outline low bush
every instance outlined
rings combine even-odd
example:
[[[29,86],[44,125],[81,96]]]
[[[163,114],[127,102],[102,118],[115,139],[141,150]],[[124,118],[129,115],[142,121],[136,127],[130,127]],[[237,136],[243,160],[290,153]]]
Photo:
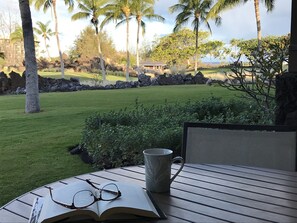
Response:
[[[93,159],[97,168],[112,168],[122,166],[135,165],[143,163],[143,156],[142,152],[144,149],[158,147],[173,149],[175,155],[180,154],[182,141],[182,131],[183,123],[187,121],[200,122],[225,123],[242,124],[272,124],[272,114],[266,114],[254,104],[248,102],[236,100],[224,101],[218,98],[213,98],[201,101],[189,102],[182,104],[165,104],[161,106],[144,107],[136,102],[135,108],[131,110],[125,109],[118,111],[113,111],[103,114],[95,114],[86,119],[85,127],[82,136],[81,144]]]

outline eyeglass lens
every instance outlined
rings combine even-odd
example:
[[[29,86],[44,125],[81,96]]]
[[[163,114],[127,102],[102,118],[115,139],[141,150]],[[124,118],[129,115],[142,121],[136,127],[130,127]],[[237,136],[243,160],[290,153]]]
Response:
[[[119,192],[117,186],[114,184],[108,184],[102,188],[101,192],[101,196],[102,200],[112,200],[118,197]]]
[[[97,199],[93,193],[91,191],[87,190],[84,190],[80,191],[75,194],[73,199],[74,205],[76,208],[80,208],[88,206],[94,203],[94,200]],[[107,201],[113,200],[117,198],[118,196],[118,189],[116,185],[114,184],[108,184],[101,189],[101,199]]]
[[[93,202],[94,204],[94,196],[92,192],[87,190],[85,190],[77,192],[74,196],[73,201],[75,207],[80,208],[88,206],[92,204]]]

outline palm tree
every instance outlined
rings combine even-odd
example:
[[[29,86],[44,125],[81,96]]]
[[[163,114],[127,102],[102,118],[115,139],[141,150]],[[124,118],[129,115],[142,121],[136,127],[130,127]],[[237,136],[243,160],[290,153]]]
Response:
[[[139,68],[139,44],[140,28],[142,28],[142,32],[144,35],[146,28],[145,30],[146,25],[144,21],[141,19],[146,18],[150,20],[154,20],[163,22],[165,19],[161,16],[154,13],[154,7],[153,9],[154,1],[155,0],[136,0],[135,2],[134,0],[132,7],[133,13],[135,16],[137,23],[137,35],[136,54],[136,60],[137,68]]]
[[[112,3],[107,5],[106,7],[107,11],[105,14],[105,18],[101,24],[101,26],[102,26],[112,21],[119,21],[116,25],[116,27],[124,23],[126,23],[126,53],[127,57],[126,72],[126,80],[129,81],[129,73],[130,63],[129,42],[129,22],[131,18],[131,13],[133,0],[113,0],[113,2]]]
[[[221,12],[234,7],[242,3],[245,3],[249,1],[250,0],[218,0],[216,4],[214,5],[210,11],[209,16],[210,18],[216,16]],[[261,30],[261,23],[259,5],[259,0],[253,0],[254,2],[254,6],[256,21],[257,29],[258,49],[262,48],[261,47],[261,41],[262,37]],[[275,8],[274,7],[275,0],[263,0],[267,9],[267,11],[271,11]]]
[[[26,100],[25,113],[32,113],[40,111],[39,98],[38,79],[37,70],[37,66],[35,52],[34,38],[32,24],[31,13],[29,4],[29,0],[19,0],[19,5],[22,23],[23,35],[25,52],[26,80]]]
[[[80,0],[78,6],[78,7],[81,11],[76,13],[72,16],[72,20],[85,19],[91,17],[90,21],[93,25],[95,29],[97,38],[98,51],[100,58],[100,64],[102,72],[102,78],[104,83],[106,80],[106,75],[103,57],[101,49],[101,43],[99,33],[101,33],[102,27],[101,27],[99,32],[98,26],[99,24],[99,16],[105,15],[104,14],[106,10],[103,6],[109,1],[107,0]]]
[[[45,24],[39,21],[37,22],[36,23],[38,27],[33,28],[35,32],[43,38],[46,50],[48,55],[48,59],[51,60],[50,54],[48,49],[47,40],[49,40],[52,35],[53,37],[54,33],[49,27],[48,28],[50,21],[49,21]]]
[[[23,30],[21,26],[16,26],[15,30],[10,34],[10,43],[13,44],[19,42],[21,45],[22,46],[24,42]],[[23,58],[24,54],[24,47],[21,47],[20,52]]]
[[[180,11],[176,18],[175,26],[173,30],[175,32],[179,31],[183,26],[187,24],[192,17],[194,18],[192,22],[192,24],[195,34],[196,39],[195,44],[195,73],[197,72],[198,52],[198,46],[199,28],[202,23],[205,23],[211,33],[211,29],[207,19],[206,19],[213,2],[213,0],[179,0],[179,3],[178,3],[174,5],[169,8],[170,12],[173,13],[177,11]],[[215,17],[215,22],[216,24],[220,24],[221,18],[218,16]]]
[[[18,42],[22,42],[22,43],[24,42],[23,31],[22,27],[20,26],[16,26],[15,30],[10,34],[10,41],[13,43]]]
[[[53,9],[55,24],[55,32],[57,43],[59,54],[61,66],[61,74],[63,79],[64,77],[64,65],[61,48],[60,45],[59,35],[58,28],[58,19],[56,9],[57,0],[31,0],[31,3],[34,3],[35,8],[38,10],[40,10],[42,6],[45,13],[49,8],[51,8]],[[69,11],[72,11],[74,5],[74,1],[72,0],[64,0],[65,5],[67,5]]]

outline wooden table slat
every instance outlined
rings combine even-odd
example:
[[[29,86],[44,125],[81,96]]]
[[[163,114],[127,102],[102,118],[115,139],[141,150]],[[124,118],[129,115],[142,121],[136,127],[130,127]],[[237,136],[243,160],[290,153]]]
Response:
[[[249,166],[229,165],[222,165],[208,164],[204,166],[211,167],[215,167],[217,170],[222,169],[226,169],[243,172],[249,173],[257,175],[270,176],[270,177],[279,178],[290,179],[294,181],[297,181],[297,179],[296,172],[292,171],[287,171],[275,169],[270,169],[257,167]]]
[[[28,223],[28,219],[25,218],[15,214],[12,212],[8,211],[4,209],[0,209],[0,223]]]
[[[297,183],[286,180],[276,179],[266,177],[251,175],[252,174],[247,175],[238,173],[237,177],[236,175],[235,175],[230,171],[222,173],[215,173],[211,171],[207,171],[198,169],[191,170],[193,171],[188,171],[189,168],[185,168],[185,171],[183,171],[183,175],[180,175],[190,178],[195,178],[199,177],[200,179],[204,179],[204,177],[209,178],[211,178],[219,180],[224,180],[250,186],[254,186],[262,188],[272,189],[282,191],[293,193],[297,194]]]
[[[154,199],[158,202],[160,207],[167,215],[171,216],[178,217],[183,220],[188,221],[193,221],[193,219],[199,219],[199,221],[204,222],[228,222],[221,219],[215,218],[197,213],[190,211],[184,208],[176,207],[171,205],[167,205],[160,200],[159,201],[158,196],[154,196]]]
[[[18,200],[17,200],[14,202],[9,203],[6,207],[5,205],[5,209],[14,213],[18,214],[18,215],[23,217],[27,219],[28,219],[31,211],[31,205],[26,204]]]
[[[201,173],[205,173],[210,176],[214,176],[215,177],[217,173],[218,175],[216,176],[220,177],[228,175],[236,177],[250,179],[261,182],[266,182],[276,184],[282,184],[288,186],[296,187],[297,189],[297,177],[292,175],[286,175],[278,173],[278,174],[262,171],[254,170],[256,169],[251,169],[246,167],[230,166],[221,166],[221,168],[216,167],[218,166],[212,165],[199,165],[201,166],[193,167],[187,167],[187,165],[184,169],[189,172],[198,173],[198,171]]]

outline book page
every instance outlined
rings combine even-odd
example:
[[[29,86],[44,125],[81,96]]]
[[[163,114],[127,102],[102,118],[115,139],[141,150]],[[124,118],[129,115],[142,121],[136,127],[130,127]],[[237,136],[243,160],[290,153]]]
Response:
[[[39,223],[47,219],[52,219],[49,221],[56,220],[60,220],[71,216],[78,215],[91,215],[93,218],[98,217],[98,207],[96,203],[84,209],[71,209],[62,206],[56,203],[51,199],[50,194],[44,198],[43,207],[39,219]],[[92,187],[88,183],[84,182],[80,182],[76,183],[73,183],[57,189],[52,190],[53,197],[55,201],[65,204],[70,205],[72,204],[74,195],[79,191],[86,190],[91,190],[95,195],[96,193]]]
[[[141,187],[137,185],[117,182],[114,183],[118,186],[121,193],[121,197],[113,201],[102,201],[98,202],[98,207],[100,216],[100,220],[113,219],[116,215],[118,219],[121,215],[125,216],[128,214],[132,215],[136,215],[146,217],[151,217],[156,218],[160,217],[156,209],[150,199],[146,193]]]

